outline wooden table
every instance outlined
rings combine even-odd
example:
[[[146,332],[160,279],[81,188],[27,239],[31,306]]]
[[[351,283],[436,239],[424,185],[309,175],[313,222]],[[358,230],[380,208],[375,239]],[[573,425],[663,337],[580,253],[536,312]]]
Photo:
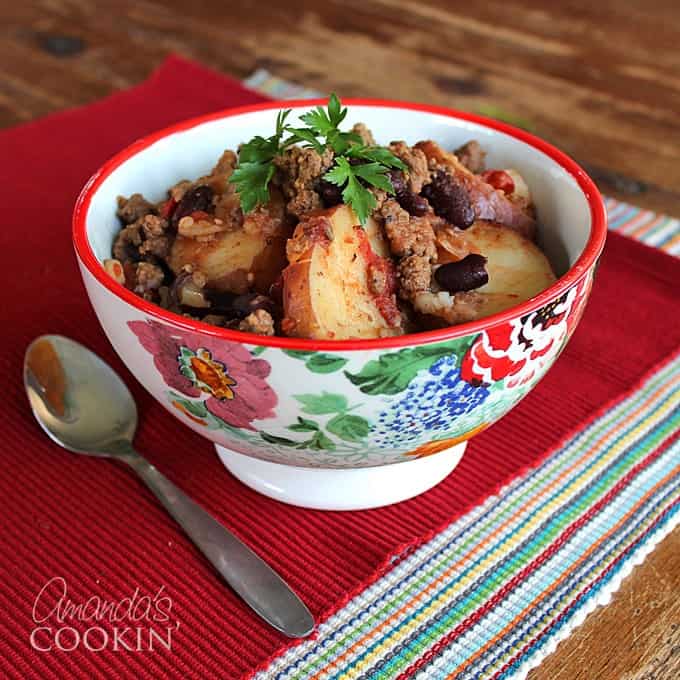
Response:
[[[351,0],[254,2],[246,0],[155,1],[22,0],[0,4],[0,127],[23,122],[62,108],[84,104],[145,79],[170,51],[178,52],[240,78],[263,66],[284,78],[327,92],[334,90],[345,96],[373,96],[430,102],[495,115],[523,125],[564,149],[591,172],[604,193],[656,210],[680,214],[680,9],[677,0],[569,0],[551,3],[539,0],[491,0],[479,3],[406,0]],[[598,610],[531,675],[531,680],[680,678],[680,530],[675,530],[625,583],[609,606]]]

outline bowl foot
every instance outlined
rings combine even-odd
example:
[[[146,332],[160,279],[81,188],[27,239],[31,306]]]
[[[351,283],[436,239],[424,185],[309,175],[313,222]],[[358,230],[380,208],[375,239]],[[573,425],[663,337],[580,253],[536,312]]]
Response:
[[[285,465],[264,461],[231,451],[216,444],[217,452],[222,462],[233,475],[246,485],[264,495],[289,504],[309,508],[327,510],[359,510],[379,507],[399,502],[416,496],[428,490],[440,482],[454,470],[462,456],[467,442],[462,442],[449,449],[427,457],[389,465],[348,469],[311,468]]]

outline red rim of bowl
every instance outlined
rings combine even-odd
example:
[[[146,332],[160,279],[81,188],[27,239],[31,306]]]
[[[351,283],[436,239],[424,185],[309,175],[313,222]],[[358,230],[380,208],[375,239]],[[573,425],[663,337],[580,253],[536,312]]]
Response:
[[[175,314],[139,297],[109,276],[95,255],[87,237],[86,218],[92,197],[103,182],[114,170],[138,153],[163,138],[205,123],[246,113],[272,109],[307,107],[326,103],[326,98],[271,102],[223,110],[183,121],[142,138],[108,160],[89,180],[78,197],[73,213],[73,236],[76,253],[82,263],[97,281],[119,298],[148,315],[188,330],[235,342],[294,350],[312,350],[337,351],[400,348],[448,340],[468,335],[527,314],[547,304],[573,286],[594,264],[602,251],[607,231],[606,214],[601,196],[593,181],[579,165],[568,156],[543,140],[525,131],[495,120],[445,107],[385,100],[359,98],[342,100],[345,105],[406,109],[436,114],[471,122],[506,134],[542,152],[559,165],[575,179],[586,198],[591,211],[591,227],[588,241],[581,255],[570,269],[551,286],[526,302],[482,319],[438,330],[377,339],[343,340],[318,340],[273,336],[262,336],[213,326]]]

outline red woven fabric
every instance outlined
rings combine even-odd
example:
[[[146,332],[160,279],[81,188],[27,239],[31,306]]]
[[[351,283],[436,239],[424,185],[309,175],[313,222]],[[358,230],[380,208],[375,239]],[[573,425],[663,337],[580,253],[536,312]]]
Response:
[[[232,478],[220,464],[211,445],[173,419],[140,388],[110,349],[90,308],[78,274],[70,240],[70,212],[81,185],[106,158],[141,135],[186,117],[263,98],[233,81],[177,58],[170,58],[145,84],[82,109],[65,112],[0,134],[1,261],[4,281],[2,370],[6,405],[0,441],[0,675],[29,678],[98,677],[242,677],[290,644],[251,613],[217,576],[133,474],[117,464],[70,455],[49,442],[32,420],[20,381],[23,351],[33,337],[46,332],[67,334],[97,351],[124,376],[137,399],[141,416],[137,445],[165,473],[274,565],[302,596],[318,618],[326,616],[387,568],[392,557],[415,545],[539,459],[598,406],[629,388],[648,370],[680,345],[680,264],[671,257],[614,234],[610,236],[587,312],[563,356],[545,379],[509,416],[473,441],[455,474],[421,497],[395,506],[366,512],[328,513],[292,508],[257,495]],[[64,577],[71,601],[84,604],[92,595],[114,604],[129,596],[155,595],[160,587],[171,600],[172,648],[155,645],[155,651],[88,651],[82,643],[73,651],[38,651],[30,645],[34,601],[41,588],[53,577]],[[63,624],[82,632],[96,624],[113,638],[114,623],[73,622],[68,618]],[[36,614],[44,617],[55,598],[44,597]],[[55,642],[44,630],[34,639],[41,647]],[[67,648],[73,645],[74,633],[66,631],[60,642]],[[148,648],[148,620],[138,623]],[[101,646],[103,632],[89,639],[91,648]],[[53,615],[45,625],[60,628]],[[161,633],[169,623],[152,624]],[[126,643],[136,647],[135,631]],[[127,618],[117,626],[136,625]]]

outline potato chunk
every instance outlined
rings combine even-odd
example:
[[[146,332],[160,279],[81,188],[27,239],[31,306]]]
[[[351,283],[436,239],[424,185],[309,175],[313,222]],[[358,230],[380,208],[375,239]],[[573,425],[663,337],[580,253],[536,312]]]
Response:
[[[464,233],[471,252],[477,252],[488,259],[486,267],[489,277],[489,283],[475,290],[481,297],[480,316],[487,316],[526,301],[549,287],[556,279],[547,257],[534,243],[509,227],[484,221],[478,221]]]
[[[289,233],[284,223],[282,203],[274,198],[272,203],[245,216],[240,226],[219,232],[206,239],[177,236],[172,246],[168,261],[170,267],[177,275],[186,264],[199,270],[207,277],[207,286],[221,292],[243,293],[251,289],[266,294],[286,264],[285,245]]]
[[[283,272],[283,294],[284,316],[282,328],[287,335],[317,339],[377,338],[402,334],[401,315],[396,305],[394,265],[388,256],[388,247],[378,224],[370,219],[363,230],[352,210],[347,205],[340,205],[311,215],[298,225],[287,247],[289,265]]]
[[[221,292],[230,292],[240,294],[252,289],[265,294],[286,263],[285,254],[285,237],[267,237],[262,234],[250,234],[240,231],[217,234],[214,239],[204,242],[178,236],[174,243],[168,261],[173,271],[178,274],[184,265],[189,264],[204,273],[209,287]]]

